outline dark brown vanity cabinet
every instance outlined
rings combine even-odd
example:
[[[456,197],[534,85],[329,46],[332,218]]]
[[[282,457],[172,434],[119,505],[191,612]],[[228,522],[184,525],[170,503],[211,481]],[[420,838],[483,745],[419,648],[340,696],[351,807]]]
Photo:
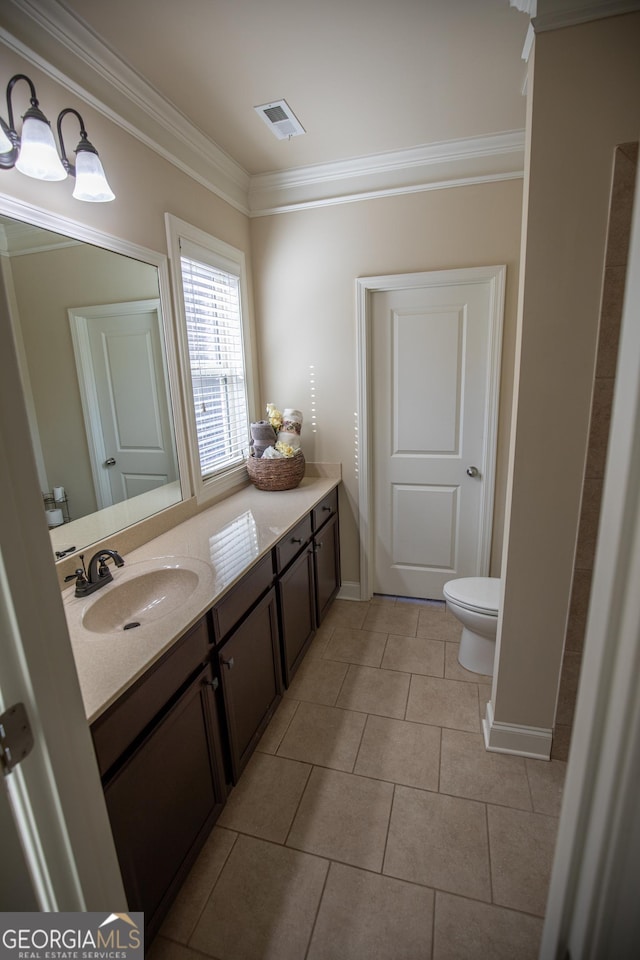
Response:
[[[305,517],[305,530],[300,530],[300,524],[275,547],[278,566],[278,606],[280,614],[280,637],[282,645],[282,667],[285,685],[289,685],[315,633],[316,623],[315,597],[313,567],[313,546],[311,542],[311,517]],[[281,568],[282,556],[288,554],[292,541],[299,541],[301,532],[305,535],[302,539],[303,546],[296,543],[298,556],[285,569]]]
[[[222,683],[231,779],[236,783],[281,698],[282,691],[276,599],[273,584],[272,553],[268,553],[212,611],[217,644],[216,651]]]
[[[312,510],[314,571],[316,622],[319,626],[341,585],[339,529],[338,522],[338,489],[334,489]]]
[[[93,738],[103,782],[105,798],[129,907],[133,911],[144,911],[148,939],[154,936],[171,902],[225,803],[226,793],[217,712],[218,682],[209,663],[210,636],[206,621],[202,620],[174,645],[164,657],[92,725]]]
[[[334,489],[276,545],[275,552],[284,680],[288,686],[330,604],[340,587],[340,569],[337,500],[337,490]]]

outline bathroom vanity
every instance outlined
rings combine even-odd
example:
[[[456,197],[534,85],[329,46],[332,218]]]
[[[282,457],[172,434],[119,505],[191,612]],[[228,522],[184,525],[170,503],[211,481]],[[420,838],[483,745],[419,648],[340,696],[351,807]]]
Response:
[[[124,569],[113,571],[113,582],[87,601],[66,592],[64,599],[74,653],[130,910],[144,910],[148,939],[154,935],[225,802],[228,792],[236,784],[340,585],[337,477],[306,477],[296,490],[275,493],[246,488],[127,555]],[[100,594],[121,589],[123,619],[129,622],[130,595],[155,567],[169,571],[192,569],[197,580],[183,578],[191,593],[182,603],[176,595],[164,617],[140,614],[138,628],[113,627],[108,617],[97,616]]]

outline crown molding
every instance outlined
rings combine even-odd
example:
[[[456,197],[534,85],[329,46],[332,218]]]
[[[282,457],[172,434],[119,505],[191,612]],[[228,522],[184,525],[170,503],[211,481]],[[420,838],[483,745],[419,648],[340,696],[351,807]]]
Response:
[[[437,143],[371,156],[303,167],[288,171],[252,176],[205,135],[69,11],[59,0],[3,0],[3,23],[0,38],[6,46],[194,180],[249,217],[262,216],[297,209],[522,177],[524,162],[524,131],[513,131],[476,138]]]
[[[497,180],[523,177],[525,135],[523,129],[494,135],[437,143],[366,157],[302,167],[289,171],[256,175],[251,178],[249,197],[250,216],[254,217],[304,208],[423,191]]]
[[[544,32],[584,23],[594,20],[630,13],[640,10],[640,0],[537,0],[537,13],[534,18],[533,23],[536,33]]]
[[[9,29],[0,28],[0,36],[7,46],[185,173],[244,213],[248,213],[246,202],[250,175],[214,142],[194,126],[176,107],[163,97],[82,23],[56,0],[4,0],[3,18]],[[64,72],[57,68],[54,64],[65,64]]]

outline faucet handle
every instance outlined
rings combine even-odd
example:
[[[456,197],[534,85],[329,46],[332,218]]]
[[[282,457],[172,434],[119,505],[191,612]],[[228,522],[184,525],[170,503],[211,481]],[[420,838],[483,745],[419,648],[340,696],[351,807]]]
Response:
[[[75,579],[77,583],[79,583],[86,580],[84,571],[82,568],[78,568],[73,574],[68,575],[64,577],[64,582],[68,582]]]

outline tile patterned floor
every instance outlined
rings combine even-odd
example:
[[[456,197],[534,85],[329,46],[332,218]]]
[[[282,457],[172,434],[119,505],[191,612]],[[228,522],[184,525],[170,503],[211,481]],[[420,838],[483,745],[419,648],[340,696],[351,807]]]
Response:
[[[375,597],[368,605],[336,600],[150,950],[150,960],[531,960],[537,957],[566,764],[559,760],[545,762],[485,752],[480,721],[490,692],[489,679],[466,672],[457,662],[459,624],[441,605]]]

